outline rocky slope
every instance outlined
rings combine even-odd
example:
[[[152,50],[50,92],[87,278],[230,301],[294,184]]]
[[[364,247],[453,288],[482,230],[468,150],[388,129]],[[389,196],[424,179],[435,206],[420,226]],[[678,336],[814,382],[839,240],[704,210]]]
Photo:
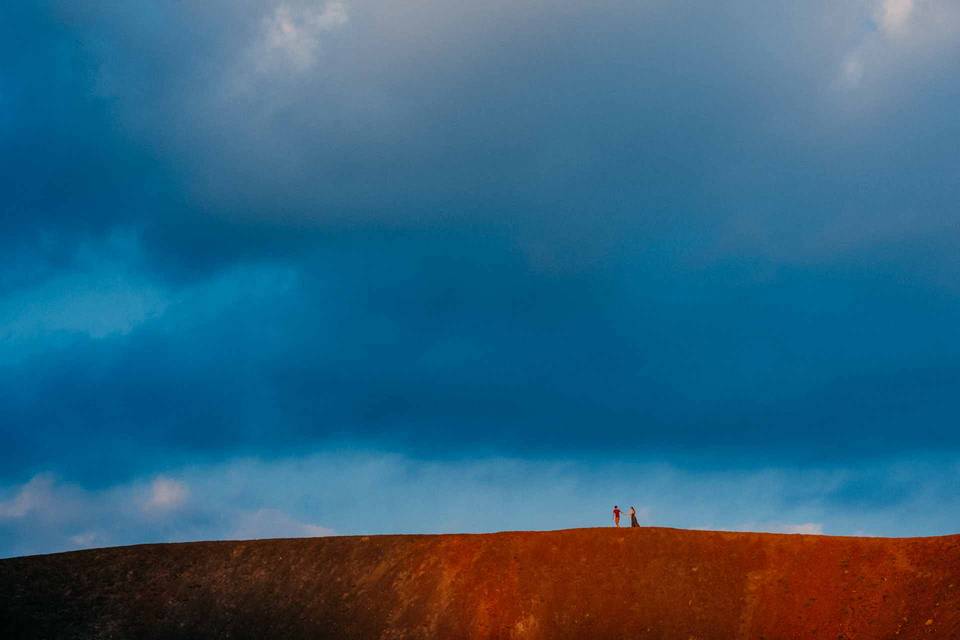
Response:
[[[914,539],[883,539],[691,531],[657,528],[607,529],[469,535],[377,536],[145,545],[0,560],[0,638],[259,638],[534,638],[807,639],[960,638],[960,536]]]

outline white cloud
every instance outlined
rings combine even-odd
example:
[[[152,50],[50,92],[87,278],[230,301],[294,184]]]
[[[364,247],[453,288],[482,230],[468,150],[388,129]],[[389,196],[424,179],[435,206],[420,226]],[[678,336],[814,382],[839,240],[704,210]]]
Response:
[[[954,461],[884,463],[879,466],[798,471],[789,469],[709,471],[653,463],[608,461],[602,465],[568,461],[489,458],[427,461],[381,452],[331,451],[298,458],[265,461],[241,460],[174,470],[158,477],[91,491],[41,475],[22,485],[0,488],[0,555],[16,555],[122,544],[199,540],[326,536],[335,534],[434,533],[557,529],[610,526],[610,507],[636,505],[643,525],[809,534],[856,534],[868,531],[881,535],[936,535],[955,531],[960,502],[955,490],[960,468]],[[877,494],[860,490],[878,477],[912,488],[894,499],[877,501]],[[160,511],[145,510],[144,504],[155,504]]]
[[[164,512],[173,510],[183,505],[189,494],[188,486],[182,482],[161,476],[154,479],[150,486],[149,492],[142,504],[143,509],[148,512]]]
[[[47,508],[54,501],[53,492],[54,478],[48,474],[41,474],[34,477],[19,489],[11,499],[0,502],[0,519],[15,519],[22,518],[36,511]]]
[[[21,485],[0,488],[0,557],[136,543],[184,541],[203,539],[240,539],[282,537],[328,536],[334,533],[332,529],[294,517],[289,511],[271,507],[277,495],[232,497],[218,491],[224,486],[236,482],[222,466],[203,469],[195,478],[200,486],[194,491],[188,482],[161,475],[147,482],[137,481],[89,492],[74,484],[60,482],[50,474],[41,474]]]
[[[307,71],[316,64],[323,34],[333,30],[347,23],[349,19],[346,4],[335,0],[324,4],[291,6],[290,4],[281,4],[263,21],[262,39],[256,48],[260,70],[267,70],[279,64],[283,64],[299,72]]]
[[[839,85],[848,90],[864,87],[868,81],[881,84],[891,77],[903,82],[914,76],[915,67],[935,67],[955,48],[960,31],[960,4],[952,0],[879,0],[865,6],[865,24],[873,23],[874,29],[864,29],[859,40],[846,54],[840,62]]]
[[[100,535],[98,533],[91,531],[87,531],[69,537],[70,544],[78,548],[86,548],[95,546],[100,539]]]
[[[283,538],[295,537],[308,537],[329,536],[335,534],[332,529],[315,524],[302,522],[277,509],[264,508],[253,511],[243,513],[238,517],[236,526],[229,537],[239,539]]]
[[[855,51],[848,54],[843,62],[840,77],[840,84],[845,87],[852,88],[860,84],[863,77],[864,69],[864,65],[859,51]]]
[[[907,25],[914,10],[914,0],[883,0],[878,12],[878,20],[884,32],[893,35],[901,32]]]
[[[779,526],[776,530],[778,532],[792,534],[799,534],[822,535],[824,532],[823,523],[805,522],[807,523],[791,524],[784,524]]]
[[[763,522],[747,521],[732,527],[708,525],[700,525],[692,527],[693,529],[739,532],[758,532],[791,534],[824,535],[824,524],[815,522],[791,523]]]

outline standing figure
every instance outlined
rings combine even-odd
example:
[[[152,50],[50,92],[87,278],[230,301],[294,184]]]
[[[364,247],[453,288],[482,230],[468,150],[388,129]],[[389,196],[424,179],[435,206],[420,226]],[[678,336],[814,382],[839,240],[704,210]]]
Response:
[[[615,527],[620,528],[620,519],[621,511],[616,504],[613,509],[613,515]]]
[[[631,506],[629,511],[631,519],[631,528],[640,526],[636,516],[636,512],[635,507]]]

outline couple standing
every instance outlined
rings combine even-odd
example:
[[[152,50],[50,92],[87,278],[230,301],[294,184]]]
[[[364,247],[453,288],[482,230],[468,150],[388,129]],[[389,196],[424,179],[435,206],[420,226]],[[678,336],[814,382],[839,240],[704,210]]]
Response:
[[[615,527],[620,528],[620,521],[621,511],[616,504],[613,509],[613,515]],[[635,507],[631,506],[629,510],[631,521],[631,528],[640,526],[637,519]]]

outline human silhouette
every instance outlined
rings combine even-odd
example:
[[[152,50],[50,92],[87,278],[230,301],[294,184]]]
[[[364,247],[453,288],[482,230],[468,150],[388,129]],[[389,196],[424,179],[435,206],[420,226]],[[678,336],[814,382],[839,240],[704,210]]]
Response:
[[[640,526],[637,519],[636,510],[632,505],[629,511],[631,519],[631,528]]]
[[[616,504],[613,509],[613,515],[615,527],[620,528],[620,521],[621,511]]]

